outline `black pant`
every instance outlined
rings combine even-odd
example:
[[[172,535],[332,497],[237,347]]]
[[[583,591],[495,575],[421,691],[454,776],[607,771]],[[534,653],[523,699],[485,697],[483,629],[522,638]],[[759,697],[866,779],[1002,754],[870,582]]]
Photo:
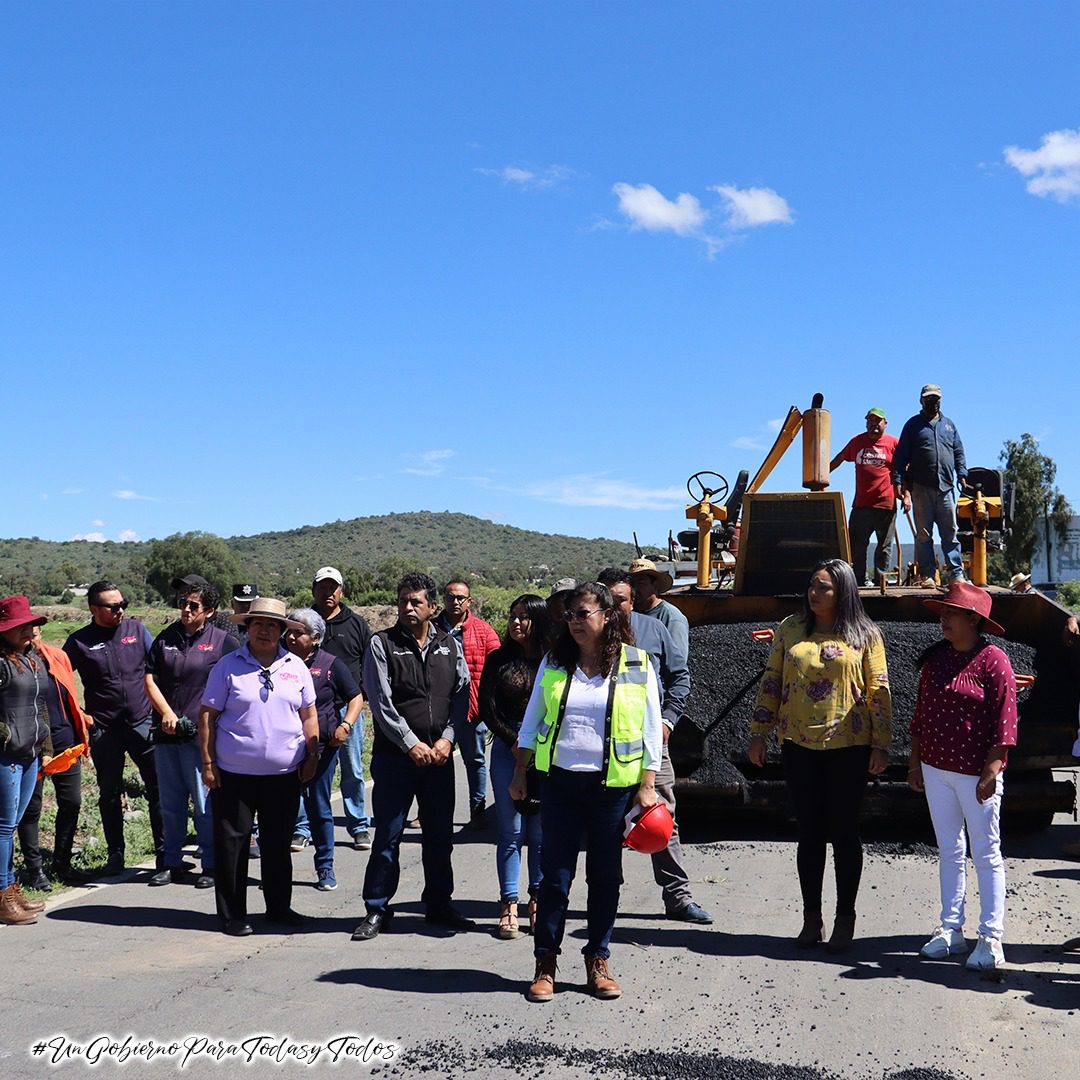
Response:
[[[870,748],[865,746],[820,750],[807,749],[786,739],[782,745],[783,762],[799,830],[797,863],[804,908],[807,913],[820,913],[827,842],[832,844],[837,894],[837,915],[855,914],[855,904],[862,872],[863,856],[859,827],[861,805],[867,783]]]
[[[247,920],[246,898],[250,843],[254,818],[258,813],[263,891],[267,914],[281,915],[291,910],[292,866],[290,843],[299,807],[300,787],[296,772],[266,776],[232,773],[218,768],[220,787],[212,791],[215,855],[215,885],[217,912],[223,920]]]
[[[91,728],[91,755],[96,771],[99,790],[99,810],[109,855],[123,855],[125,849],[122,806],[124,755],[129,755],[140,773],[144,786],[158,866],[163,866],[163,826],[150,730],[151,718],[147,717],[135,726],[117,722],[106,727],[96,724]]]
[[[57,804],[54,834],[52,867],[55,872],[66,871],[70,865],[71,855],[81,807],[81,761],[68,770],[51,776]],[[39,844],[39,825],[42,806],[44,778],[39,778],[30,802],[23,817],[18,826],[18,837],[26,869],[35,873],[42,869],[43,862]]]
[[[373,811],[375,835],[366,870],[362,894],[368,911],[386,910],[397,890],[400,872],[399,851],[407,814],[415,797],[421,824],[422,861],[425,885],[420,899],[429,911],[444,909],[450,905],[454,885],[452,868],[453,820],[455,795],[453,759],[441,765],[417,766],[406,754],[393,749],[374,750],[371,762]]]

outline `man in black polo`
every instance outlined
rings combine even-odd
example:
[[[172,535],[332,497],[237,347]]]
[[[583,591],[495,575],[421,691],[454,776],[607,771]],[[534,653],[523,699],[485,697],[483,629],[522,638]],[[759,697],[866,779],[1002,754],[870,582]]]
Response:
[[[129,755],[138,768],[144,784],[159,871],[164,866],[163,831],[151,733],[152,709],[145,687],[146,663],[152,640],[142,622],[124,615],[127,603],[118,587],[110,581],[99,581],[90,586],[87,599],[93,621],[70,635],[63,648],[83,683],[85,710],[94,721],[90,730],[91,750],[99,788],[99,808],[108,851],[105,874],[119,874],[126,864],[122,806],[124,756]]]
[[[453,875],[451,864],[454,804],[454,774],[451,759],[455,726],[466,722],[469,699],[469,672],[457,641],[430,622],[436,613],[437,585],[426,573],[409,573],[398,583],[398,620],[394,628],[374,634],[363,661],[363,685],[374,720],[374,739],[371,766],[375,835],[362,889],[367,915],[353,933],[353,940],[370,940],[378,935],[392,915],[389,905],[397,889],[399,877],[399,850],[407,813],[415,796],[421,821],[425,885],[422,896],[428,922],[454,930],[470,929],[473,925],[452,907]]]

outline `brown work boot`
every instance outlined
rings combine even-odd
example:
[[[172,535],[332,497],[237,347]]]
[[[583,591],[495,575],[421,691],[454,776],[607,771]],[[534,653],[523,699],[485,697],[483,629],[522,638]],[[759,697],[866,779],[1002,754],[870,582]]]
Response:
[[[618,983],[611,975],[606,958],[594,956],[585,958],[588,986],[591,993],[595,996],[602,999],[612,999],[621,996],[621,989]]]
[[[11,887],[16,902],[24,911],[36,914],[45,911],[45,902],[32,900],[26,897],[23,893],[19,882],[15,881]]]
[[[554,995],[554,979],[557,968],[557,958],[555,954],[546,954],[536,958],[536,966],[534,979],[527,991],[527,1000],[534,1002],[546,1002],[551,1001]]]
[[[34,924],[37,920],[37,913],[25,911],[18,902],[12,885],[0,891],[0,924],[11,925]]]

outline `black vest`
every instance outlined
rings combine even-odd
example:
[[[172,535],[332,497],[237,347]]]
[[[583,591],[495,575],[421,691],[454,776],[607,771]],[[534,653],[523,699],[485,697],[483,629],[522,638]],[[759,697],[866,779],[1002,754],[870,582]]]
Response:
[[[427,649],[423,658],[414,636],[397,626],[379,633],[385,652],[393,705],[420,741],[431,747],[440,738],[449,721],[451,705],[457,688],[457,644],[450,635],[429,624]],[[374,750],[401,752],[375,725]]]
[[[336,657],[325,649],[318,647],[307,664],[314,685],[316,696],[316,706],[319,725],[320,741],[325,747],[340,721],[338,711],[339,707],[332,678],[332,668]]]
[[[49,734],[49,726],[45,696],[45,682],[50,678],[43,660],[35,654],[36,672],[30,668],[30,658],[27,654],[20,657],[21,672],[8,657],[0,658],[0,754],[23,764],[29,764],[38,756]]]

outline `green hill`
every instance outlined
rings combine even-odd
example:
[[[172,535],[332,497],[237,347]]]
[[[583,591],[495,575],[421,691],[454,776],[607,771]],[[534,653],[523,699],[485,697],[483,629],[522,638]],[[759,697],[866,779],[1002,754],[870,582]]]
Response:
[[[323,564],[354,568],[366,576],[382,566],[406,563],[425,568],[438,578],[457,572],[475,574],[491,584],[513,586],[530,581],[545,583],[562,576],[587,577],[606,565],[626,565],[636,555],[632,545],[609,539],[589,539],[526,530],[459,513],[416,512],[359,518],[278,532],[225,538],[244,576],[258,582],[264,591],[286,596],[309,585],[313,571]],[[53,542],[34,538],[0,540],[0,588],[32,595],[59,595],[66,584],[109,577],[129,586],[144,586],[157,541],[134,543]]]

